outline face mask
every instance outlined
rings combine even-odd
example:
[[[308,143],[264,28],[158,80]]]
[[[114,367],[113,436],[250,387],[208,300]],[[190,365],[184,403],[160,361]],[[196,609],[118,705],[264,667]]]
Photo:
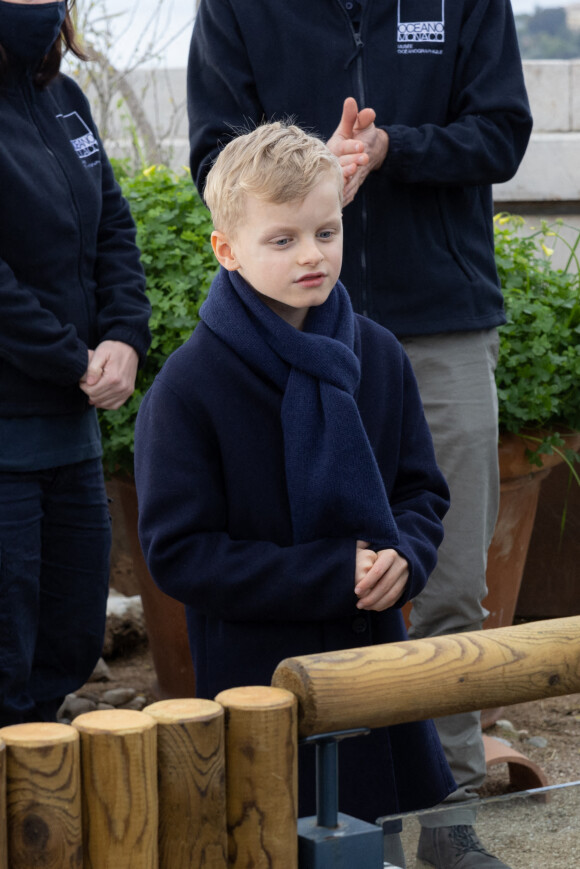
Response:
[[[40,61],[56,42],[66,15],[66,1],[32,5],[7,2],[7,0],[0,0],[0,43],[7,53],[28,63]]]

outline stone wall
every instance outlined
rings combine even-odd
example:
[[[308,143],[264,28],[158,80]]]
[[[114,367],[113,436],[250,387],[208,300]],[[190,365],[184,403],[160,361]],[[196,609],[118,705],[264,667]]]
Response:
[[[516,176],[511,180],[494,188],[494,197],[497,203],[510,202],[554,204],[565,203],[568,211],[571,203],[577,203],[576,211],[580,212],[580,61],[545,61],[524,61],[524,70],[534,121],[534,128],[527,152]]]
[[[569,61],[524,61],[524,70],[534,121],[534,129],[528,151],[515,178],[494,188],[496,202],[580,202],[580,59]],[[141,98],[148,117],[166,149],[171,163],[176,169],[188,163],[186,96],[186,69],[171,69],[156,72],[142,70],[132,73],[130,79],[137,95]],[[109,150],[118,155],[132,147],[127,133],[127,121],[121,106],[110,125]]]
[[[534,128],[530,144],[519,171],[511,181],[493,187],[497,210],[505,209],[528,215],[533,223],[543,217],[566,216],[567,222],[580,227],[580,59],[569,61],[524,61],[524,72],[534,119]],[[132,86],[144,105],[147,116],[162,143],[165,161],[177,169],[188,165],[188,128],[186,106],[186,69],[170,69],[161,71],[139,70],[129,75]],[[109,152],[117,157],[131,153],[132,147],[126,110],[120,105],[110,122],[110,134],[106,139]]]

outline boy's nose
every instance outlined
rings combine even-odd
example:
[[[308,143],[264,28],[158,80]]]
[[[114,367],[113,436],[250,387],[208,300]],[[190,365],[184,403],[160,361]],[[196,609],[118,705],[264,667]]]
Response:
[[[304,243],[299,252],[299,262],[304,264],[319,263],[324,259],[324,255],[317,244],[314,241],[310,242]]]

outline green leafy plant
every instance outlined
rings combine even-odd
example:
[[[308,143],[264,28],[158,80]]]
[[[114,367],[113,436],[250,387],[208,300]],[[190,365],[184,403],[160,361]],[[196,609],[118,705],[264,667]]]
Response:
[[[168,356],[189,338],[198,321],[199,308],[206,296],[216,268],[216,263],[210,241],[212,226],[211,219],[193,184],[189,173],[177,174],[164,166],[156,165],[134,174],[128,172],[126,164],[116,163],[115,170],[137,225],[137,239],[147,279],[147,291],[152,307],[151,321],[152,343],[144,368],[138,372],[135,393],[120,410],[100,412],[105,468],[107,473],[133,474],[133,437],[135,420],[142,398]]]
[[[565,226],[561,220],[551,225],[544,222],[538,230],[528,234],[523,233],[524,218],[500,213],[494,220],[496,262],[504,295],[507,323],[500,328],[500,353],[496,376],[498,390],[500,431],[517,433],[538,446],[527,454],[533,464],[541,466],[541,455],[557,452],[571,465],[578,455],[566,447],[565,433],[580,430],[580,282],[579,272],[580,234],[576,229],[574,242],[567,241],[561,231]],[[566,249],[565,264],[561,269],[553,266],[553,247],[556,243]]]

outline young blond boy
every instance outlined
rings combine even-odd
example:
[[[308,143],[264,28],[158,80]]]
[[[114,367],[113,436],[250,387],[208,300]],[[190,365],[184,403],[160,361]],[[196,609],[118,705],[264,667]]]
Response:
[[[135,430],[135,470],[139,501],[141,543],[152,577],[166,593],[185,603],[199,697],[211,697],[230,686],[269,683],[277,663],[285,657],[406,639],[400,607],[421,590],[434,566],[448,500],[447,485],[438,469],[411,366],[397,340],[384,328],[353,313],[346,291],[339,281],[342,255],[341,193],[343,182],[340,164],[321,141],[294,126],[277,123],[262,126],[229,142],[209,173],[205,195],[215,225],[211,243],[221,267],[200,313],[201,322],[187,343],[171,356],[143,401]],[[455,787],[431,721],[379,730],[340,745],[340,810],[365,820],[438,803]],[[306,747],[300,768],[300,816],[314,814],[314,772],[303,765],[312,761],[313,751]]]

